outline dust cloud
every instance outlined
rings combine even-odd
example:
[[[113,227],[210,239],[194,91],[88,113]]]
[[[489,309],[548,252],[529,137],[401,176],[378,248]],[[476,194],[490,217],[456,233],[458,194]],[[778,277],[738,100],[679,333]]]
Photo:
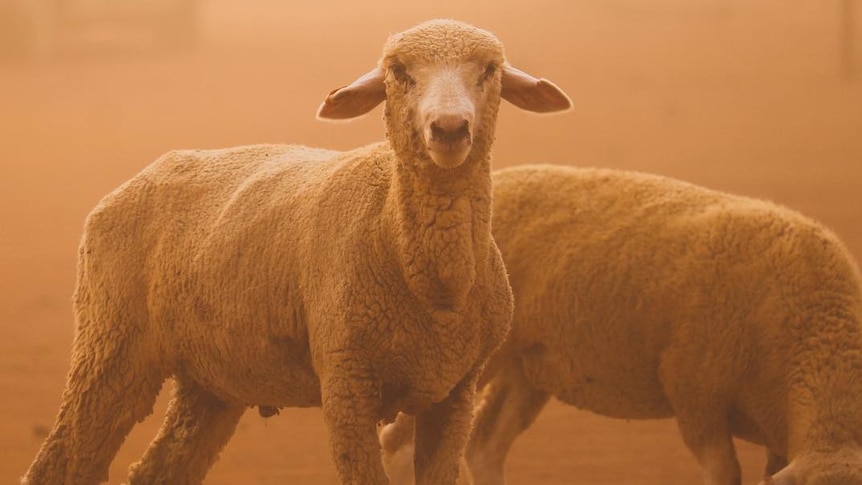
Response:
[[[535,162],[623,168],[674,176],[713,188],[772,199],[826,223],[844,239],[857,258],[862,257],[862,0],[549,0],[396,2],[392,1],[156,0],[117,3],[107,0],[0,0],[0,377],[0,475],[6,483],[23,474],[55,417],[68,365],[72,326],[70,306],[77,244],[85,214],[102,197],[162,153],[173,148],[210,148],[261,142],[289,142],[345,149],[383,138],[380,109],[353,123],[323,124],[313,118],[323,95],[370,69],[387,35],[432,17],[457,18],[491,30],[504,41],[512,65],[555,81],[574,98],[573,112],[541,118],[507,106],[501,110],[495,153],[496,167]],[[698,482],[700,473],[669,421],[631,422],[608,420],[553,403],[515,446],[508,464],[511,482],[538,484],[594,483],[660,484]],[[287,410],[268,421],[248,412],[206,483],[333,483],[335,479],[318,410]],[[111,483],[119,483],[154,434],[167,399],[164,391],[152,417],[134,429],[111,468]],[[747,483],[757,483],[764,461],[762,450],[745,444],[740,451]]]

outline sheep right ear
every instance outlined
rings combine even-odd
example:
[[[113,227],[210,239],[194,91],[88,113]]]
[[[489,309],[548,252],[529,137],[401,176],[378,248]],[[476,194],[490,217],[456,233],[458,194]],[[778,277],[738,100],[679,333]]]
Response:
[[[366,114],[379,104],[384,101],[386,97],[384,79],[384,72],[379,68],[375,68],[348,85],[334,90],[328,95],[318,110],[317,118],[323,120],[338,120],[354,118]]]

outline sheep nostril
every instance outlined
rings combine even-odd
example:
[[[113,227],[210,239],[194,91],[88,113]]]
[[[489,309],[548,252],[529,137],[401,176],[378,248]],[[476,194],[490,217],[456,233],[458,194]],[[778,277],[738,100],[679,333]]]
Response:
[[[441,117],[430,124],[432,139],[435,141],[447,144],[451,144],[459,142],[465,139],[469,139],[470,134],[469,129],[469,124],[466,119],[458,117]]]

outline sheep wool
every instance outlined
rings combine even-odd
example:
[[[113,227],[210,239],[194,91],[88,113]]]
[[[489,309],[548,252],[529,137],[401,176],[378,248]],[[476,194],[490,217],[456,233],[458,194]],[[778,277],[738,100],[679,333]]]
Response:
[[[818,223],[773,203],[717,192],[667,178],[631,172],[538,165],[518,167],[494,172],[493,235],[503,255],[516,303],[512,329],[505,343],[492,356],[481,379],[474,426],[464,460],[474,484],[504,484],[504,459],[514,439],[532,423],[551,396],[576,407],[612,417],[630,419],[676,417],[682,438],[701,466],[707,485],[740,485],[742,479],[732,440],[735,436],[767,447],[766,485],[862,485],[862,378],[862,283],[857,265],[838,237]],[[409,433],[410,419],[402,417],[381,433],[390,468],[409,467]]]
[[[469,428],[476,381],[484,362],[505,337],[511,322],[512,296],[500,255],[490,233],[491,207],[490,152],[500,97],[537,112],[568,109],[569,98],[550,82],[527,75],[506,64],[501,43],[489,32],[455,21],[437,19],[391,37],[377,67],[350,84],[329,94],[317,114],[322,120],[359,117],[384,101],[388,141],[344,152],[285,145],[261,145],[215,150],[169,152],[101,201],[87,218],[79,255],[72,362],[57,421],[22,481],[29,485],[94,484],[106,480],[109,465],[130,428],[149,414],[164,380],[172,376],[176,386],[163,425],[141,460],[130,468],[130,484],[200,483],[248,406],[258,406],[266,415],[284,407],[321,406],[330,435],[332,457],[342,484],[386,484],[375,425],[403,411],[416,416],[416,483],[454,484]]]

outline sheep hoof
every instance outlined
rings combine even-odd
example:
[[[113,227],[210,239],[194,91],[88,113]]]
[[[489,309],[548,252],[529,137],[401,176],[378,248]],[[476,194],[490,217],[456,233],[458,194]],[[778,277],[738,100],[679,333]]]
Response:
[[[273,406],[260,405],[258,408],[259,413],[261,417],[268,418],[273,416],[279,414],[279,410],[277,407]]]

